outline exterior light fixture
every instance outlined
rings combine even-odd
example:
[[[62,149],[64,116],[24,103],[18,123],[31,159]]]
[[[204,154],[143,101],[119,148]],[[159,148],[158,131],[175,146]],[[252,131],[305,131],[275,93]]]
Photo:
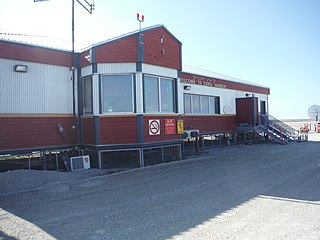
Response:
[[[191,88],[191,86],[190,85],[186,85],[185,87],[184,85],[184,90],[190,90]]]
[[[28,66],[26,65],[15,65],[14,67],[14,71],[17,72],[24,72],[24,73],[28,71]]]
[[[64,132],[64,128],[62,124],[58,124],[57,127],[58,132],[62,134]]]

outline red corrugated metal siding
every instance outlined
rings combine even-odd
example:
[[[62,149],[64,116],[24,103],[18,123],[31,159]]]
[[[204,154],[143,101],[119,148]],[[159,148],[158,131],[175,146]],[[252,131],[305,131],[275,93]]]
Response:
[[[176,123],[178,118],[177,116],[166,116],[160,115],[162,116],[144,116],[144,140],[146,143],[149,142],[158,142],[174,140],[179,140],[180,136],[177,134],[165,134],[165,119],[175,119]],[[149,135],[149,120],[160,120],[160,135]]]
[[[87,117],[82,119],[83,127],[83,143],[86,144],[94,144],[94,121],[93,117]]]
[[[136,35],[131,36],[111,42],[96,47],[95,52],[96,62],[99,63],[115,63],[136,62],[137,60],[137,42]]]
[[[33,148],[51,146],[59,146],[68,145],[72,144],[72,117],[0,117],[0,150],[20,149],[29,148]],[[57,124],[62,124],[64,127],[64,133],[59,133],[57,129]]]
[[[132,144],[137,143],[137,120],[136,116],[129,117],[125,116],[126,117],[101,117],[100,120],[100,144]]]
[[[10,59],[15,60],[26,61],[39,63],[56,65],[69,67],[72,66],[72,54],[69,52],[51,49],[40,47],[27,45],[18,43],[4,42],[0,41],[0,58]]]
[[[183,116],[184,124],[184,129],[186,130],[190,129],[191,130],[196,129],[200,131],[200,133],[229,132],[235,131],[236,129],[236,115],[205,116],[195,115],[191,115],[187,116]]]
[[[90,61],[89,61],[84,57],[89,55],[90,57],[90,50],[87,50],[79,54],[80,62],[80,67],[82,68],[87,66],[91,64]]]
[[[270,94],[270,89],[251,85],[249,85],[242,83],[233,82],[225,80],[216,79],[208,77],[204,77],[209,81],[215,81],[216,84],[219,84],[226,85],[226,89],[230,89],[242,91],[257,93],[264,94]],[[202,84],[204,83],[200,84],[198,78],[194,78],[194,76],[200,76],[195,74],[181,73],[180,77],[186,79],[193,79],[195,80],[195,84],[200,85],[204,85]]]
[[[144,45],[144,57],[145,63],[175,69],[181,69],[181,47],[180,43],[175,40],[164,28],[161,28],[149,31],[143,33]],[[163,43],[161,43],[161,38],[163,38]]]

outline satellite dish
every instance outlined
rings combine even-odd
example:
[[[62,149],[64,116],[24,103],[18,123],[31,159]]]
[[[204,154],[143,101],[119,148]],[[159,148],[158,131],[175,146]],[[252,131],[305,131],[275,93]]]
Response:
[[[314,105],[310,106],[308,110],[308,114],[309,118],[313,120],[318,121],[320,120],[320,106],[318,105]]]

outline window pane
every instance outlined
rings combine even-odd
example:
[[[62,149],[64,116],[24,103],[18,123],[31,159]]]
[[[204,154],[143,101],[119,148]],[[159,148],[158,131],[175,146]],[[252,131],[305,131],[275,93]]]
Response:
[[[144,79],[144,96],[145,112],[159,112],[159,95],[158,82],[158,78],[147,76],[145,76]]]
[[[207,96],[201,96],[201,113],[204,114],[208,114],[209,112],[209,97]]]
[[[211,114],[215,114],[215,97],[209,97],[209,113]]]
[[[195,114],[200,114],[200,96],[196,95],[192,95],[192,113]]]
[[[220,97],[215,97],[215,112],[216,114],[220,114]]]
[[[106,76],[102,76],[102,112],[133,112],[133,84],[131,75],[118,75],[110,76],[104,75]]]
[[[185,114],[190,114],[191,112],[191,95],[189,94],[184,94],[184,108]]]
[[[161,99],[161,112],[173,112],[174,110],[174,94],[173,87],[174,81],[169,79],[160,79],[160,83]]]
[[[93,113],[92,96],[92,81],[91,77],[89,78],[87,78],[83,79],[83,102],[84,114],[91,114]]]

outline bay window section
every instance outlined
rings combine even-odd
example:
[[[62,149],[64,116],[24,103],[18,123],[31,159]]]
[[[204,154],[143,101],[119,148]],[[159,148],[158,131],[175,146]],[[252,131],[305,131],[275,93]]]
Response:
[[[175,108],[175,80],[173,79],[156,77],[152,76],[144,76],[143,87],[144,85],[144,112],[155,113],[159,112],[166,113],[173,113],[176,111]]]
[[[83,114],[87,115],[88,114],[93,114],[93,106],[92,89],[92,80],[91,76],[82,79],[83,93]]]
[[[146,76],[144,78],[144,98],[145,112],[159,112],[159,89],[158,78],[154,77]]]
[[[110,113],[115,112],[130,113],[134,112],[134,93],[133,75],[102,75],[101,80],[101,113]]]
[[[160,97],[161,103],[161,112],[174,112],[174,81],[170,79],[160,79],[160,87],[161,99]]]

